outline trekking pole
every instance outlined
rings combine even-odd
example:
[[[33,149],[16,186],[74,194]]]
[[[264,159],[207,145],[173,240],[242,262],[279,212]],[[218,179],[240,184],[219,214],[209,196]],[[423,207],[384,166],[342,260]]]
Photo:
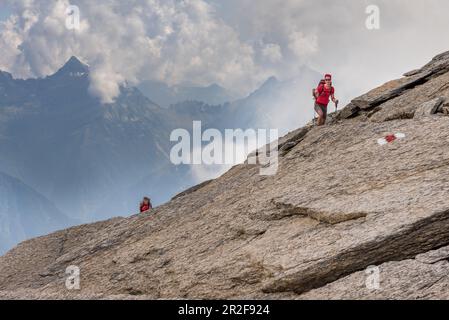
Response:
[[[317,124],[317,116],[316,118],[317,114],[315,108],[317,100],[316,91],[316,89],[313,89],[312,92],[314,104],[313,111],[313,126],[316,126]]]
[[[313,109],[313,126],[317,125],[316,124],[316,117],[315,106]],[[314,105],[316,101],[316,98],[314,95]]]

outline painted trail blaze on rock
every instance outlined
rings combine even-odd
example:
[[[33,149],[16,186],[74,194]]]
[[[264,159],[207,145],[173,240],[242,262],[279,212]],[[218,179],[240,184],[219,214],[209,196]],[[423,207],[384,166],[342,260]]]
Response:
[[[395,135],[393,134],[389,135],[388,134],[385,138],[385,140],[389,143],[395,141],[397,139]]]
[[[386,136],[383,138],[378,139],[378,143],[379,145],[383,145],[396,141],[396,140],[405,138],[405,134],[401,133],[397,133],[395,134],[390,134]]]

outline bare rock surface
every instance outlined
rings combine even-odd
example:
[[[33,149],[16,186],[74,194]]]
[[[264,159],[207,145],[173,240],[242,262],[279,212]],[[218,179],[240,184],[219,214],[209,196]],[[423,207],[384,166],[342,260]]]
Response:
[[[436,115],[431,117],[415,117],[416,110],[429,100],[449,98],[449,52],[435,58],[426,66],[357,98],[337,114],[329,124],[323,127],[306,126],[280,139],[279,171],[274,176],[260,176],[260,166],[246,163],[236,166],[221,177],[186,191],[149,214],[111,220],[73,228],[24,242],[0,258],[0,299],[144,299],[211,298],[333,299],[360,298],[424,299],[449,298],[446,275],[448,270],[447,249],[449,242],[449,119],[438,105],[435,109]],[[366,268],[374,265],[381,269],[381,290],[372,291],[365,286]],[[77,291],[66,290],[67,266],[79,266],[82,288]],[[376,140],[397,131],[406,137],[381,146]]]
[[[372,271],[374,266],[364,271],[357,272],[325,286],[308,292],[298,298],[309,300],[314,299],[324,300],[325,299],[348,299],[352,300],[357,299],[405,299],[409,300],[414,299],[426,299],[430,300],[441,299],[449,299],[449,247],[445,247],[442,252],[433,252],[429,255],[423,254],[411,259],[400,261],[388,262],[378,266],[378,280],[370,281],[374,274]]]
[[[444,98],[438,97],[422,104],[415,110],[414,117],[423,117],[432,115],[436,113],[445,100]]]

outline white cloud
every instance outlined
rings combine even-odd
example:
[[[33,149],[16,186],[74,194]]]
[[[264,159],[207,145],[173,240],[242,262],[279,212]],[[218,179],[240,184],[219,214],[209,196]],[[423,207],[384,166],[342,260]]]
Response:
[[[418,0],[364,0],[360,1],[348,0],[333,1],[325,0],[267,0],[263,1],[245,0],[209,0],[220,11],[222,18],[238,32],[242,41],[248,41],[279,44],[283,57],[276,65],[269,64],[274,74],[280,79],[296,75],[300,66],[305,64],[323,73],[330,72],[334,74],[339,96],[344,102],[386,81],[399,77],[405,72],[427,63],[434,56],[448,49],[449,33],[443,31],[449,27],[449,21],[446,17],[449,7],[449,1],[445,0],[422,1]],[[366,7],[373,4],[379,5],[380,11],[380,30],[368,30],[364,24],[367,18]]]
[[[250,90],[267,76],[254,62],[254,51],[250,45],[240,41],[238,33],[217,18],[212,7],[203,0],[132,0],[128,1],[112,0],[95,1],[85,0],[70,1],[66,0],[41,1],[37,0],[9,0],[16,16],[10,18],[0,31],[0,50],[5,53],[0,58],[0,68],[11,72],[17,77],[45,76],[55,71],[72,55],[78,56],[92,67],[91,91],[103,98],[104,102],[110,102],[117,94],[120,86],[126,80],[133,83],[143,79],[151,79],[164,81],[170,84],[188,82],[207,85],[215,81],[226,87],[234,87],[244,91]],[[70,5],[79,5],[81,16],[81,29],[76,31],[66,29],[66,8]]]
[[[282,58],[283,57],[282,55],[281,48],[279,45],[270,43],[271,44],[266,44],[262,49],[262,54],[265,59],[270,62],[273,63],[279,62]]]
[[[448,34],[444,32],[449,25],[445,15],[449,7],[447,0],[433,0],[432,5],[418,0],[335,1],[321,0],[225,0],[98,0],[2,0],[8,2],[15,15],[0,26],[0,69],[10,71],[17,77],[42,76],[54,72],[73,54],[90,64],[93,69],[91,91],[109,102],[117,95],[119,86],[126,80],[132,83],[145,79],[161,80],[173,84],[188,83],[200,85],[218,84],[245,93],[253,89],[272,74],[282,79],[297,75],[302,65],[306,64],[319,71],[333,73],[340,92],[349,98],[426,62],[437,53],[447,50]],[[75,32],[65,28],[65,8],[70,4],[79,5],[81,13],[81,30]],[[366,30],[366,6],[374,3],[379,6],[381,14],[381,29],[376,31]]]
[[[190,168],[192,177],[195,184],[196,183],[201,183],[208,180],[215,179],[219,177],[225,173],[230,169],[233,167],[230,165],[192,165]]]
[[[298,31],[290,34],[289,39],[290,40],[289,47],[298,57],[304,57],[309,56],[317,52],[318,52],[318,37],[315,35],[306,35],[302,32]]]

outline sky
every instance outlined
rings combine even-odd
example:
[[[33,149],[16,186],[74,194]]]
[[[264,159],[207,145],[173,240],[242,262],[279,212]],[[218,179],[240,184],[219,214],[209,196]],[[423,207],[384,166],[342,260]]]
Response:
[[[74,54],[91,66],[91,92],[109,103],[118,95],[120,85],[126,82],[136,84],[143,80],[159,80],[172,85],[181,84],[207,85],[217,83],[240,95],[248,94],[272,75],[282,80],[297,76],[301,66],[306,65],[322,73],[333,73],[338,96],[345,102],[385,82],[399,77],[405,72],[421,67],[437,54],[449,50],[448,18],[449,4],[448,0],[341,0],[337,1],[325,0],[109,0],[1,0],[0,11],[0,69],[12,73],[15,78],[41,77],[53,73]],[[67,27],[67,7],[75,4],[79,9],[79,28]],[[372,15],[365,10],[373,4],[379,9],[379,29],[368,29],[366,22]]]
[[[9,16],[11,13],[9,6],[8,7],[6,3],[0,3],[0,22],[6,20]]]

